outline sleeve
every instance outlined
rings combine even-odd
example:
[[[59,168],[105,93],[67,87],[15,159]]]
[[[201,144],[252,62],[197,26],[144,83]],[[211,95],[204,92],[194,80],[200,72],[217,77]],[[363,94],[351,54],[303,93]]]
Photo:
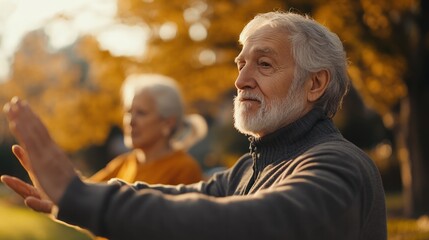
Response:
[[[68,223],[77,225],[87,229],[98,235],[114,239],[204,239],[208,240],[231,239],[357,239],[360,222],[360,208],[359,193],[361,176],[358,169],[347,156],[336,154],[325,154],[321,153],[308,156],[291,169],[294,173],[283,178],[278,177],[279,181],[270,187],[249,195],[218,197],[196,192],[191,192],[174,195],[163,193],[155,189],[125,185],[115,184],[107,185],[85,184],[78,179],[73,180],[59,204],[59,219]]]

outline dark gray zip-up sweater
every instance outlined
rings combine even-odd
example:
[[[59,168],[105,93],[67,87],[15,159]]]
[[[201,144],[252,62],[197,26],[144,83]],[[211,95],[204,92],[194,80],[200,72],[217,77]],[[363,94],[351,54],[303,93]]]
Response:
[[[72,180],[60,202],[58,219],[87,229],[98,235],[114,239],[196,239],[200,240],[251,239],[288,239],[347,240],[351,239],[368,240],[382,240],[387,239],[384,191],[378,170],[365,153],[343,138],[330,119],[326,117],[320,109],[313,109],[307,115],[288,126],[260,139],[251,139],[250,153],[246,154],[229,170],[216,174],[208,181],[190,185],[169,186],[138,183],[130,186],[118,181],[113,181],[108,185],[84,183],[78,178]]]

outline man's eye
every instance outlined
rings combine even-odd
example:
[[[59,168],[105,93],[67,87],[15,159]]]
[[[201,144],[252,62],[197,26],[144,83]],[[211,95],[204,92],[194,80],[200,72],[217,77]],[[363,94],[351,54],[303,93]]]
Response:
[[[137,110],[136,109],[135,114],[139,116],[143,116],[147,114],[147,111],[143,110]]]
[[[259,65],[262,67],[271,67],[271,64],[267,62],[262,61],[258,63],[260,64]]]

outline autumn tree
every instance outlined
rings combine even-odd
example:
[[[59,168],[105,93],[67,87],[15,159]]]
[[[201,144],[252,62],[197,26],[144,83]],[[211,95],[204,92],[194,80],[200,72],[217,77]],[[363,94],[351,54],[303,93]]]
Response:
[[[134,24],[146,23],[150,27],[152,35],[148,44],[148,50],[142,62],[137,62],[133,71],[155,71],[171,76],[177,80],[181,85],[187,101],[200,112],[208,111],[213,114],[213,107],[217,106],[222,94],[234,88],[233,84],[237,74],[234,60],[240,49],[238,42],[238,35],[246,23],[258,13],[275,9],[281,9],[283,5],[278,1],[266,1],[260,0],[240,1],[218,0],[195,0],[191,1],[171,0],[145,1],[133,0],[123,0],[118,2],[118,17],[123,23]]]
[[[41,116],[51,131],[55,140],[67,151],[74,152],[92,144],[101,144],[105,140],[112,125],[120,125],[121,119],[119,88],[126,75],[141,72],[159,72],[177,79],[182,89],[190,111],[196,110],[205,114],[215,114],[217,102],[222,100],[223,93],[232,89],[237,70],[233,61],[239,50],[238,35],[244,24],[258,12],[282,8],[278,1],[267,2],[262,0],[240,1],[187,1],[169,0],[149,1],[123,0],[118,2],[118,11],[117,22],[131,26],[148,26],[150,37],[146,54],[140,58],[115,55],[101,47],[93,35],[81,36],[72,46],[58,50],[52,49],[44,32],[44,27],[31,33],[24,38],[15,54],[10,79],[1,85],[0,98],[4,104],[13,94],[27,99]],[[72,15],[60,14],[55,17],[65,21],[73,19]],[[6,131],[6,120],[2,118],[1,130]]]
[[[54,139],[66,150],[70,152],[76,151],[87,145],[103,143],[112,125],[117,125],[121,123],[121,112],[119,94],[120,85],[124,75],[123,69],[120,68],[120,59],[112,57],[107,51],[100,50],[94,38],[86,37],[81,39],[71,47],[54,53],[49,47],[47,36],[41,31],[33,31],[23,39],[20,49],[15,53],[10,79],[3,84],[0,91],[1,98],[4,103],[14,96],[18,96],[27,100],[41,117],[49,129]],[[3,130],[7,125],[3,117]]]

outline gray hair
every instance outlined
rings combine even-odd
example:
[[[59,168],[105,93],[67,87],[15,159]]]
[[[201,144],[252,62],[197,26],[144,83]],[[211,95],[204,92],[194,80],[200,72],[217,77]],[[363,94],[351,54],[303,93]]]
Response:
[[[204,137],[207,132],[207,126],[205,121],[201,115],[193,114],[185,117],[183,99],[179,88],[174,79],[160,74],[152,73],[147,74],[137,74],[128,76],[123,83],[121,91],[123,104],[126,108],[130,106],[135,95],[139,94],[143,91],[151,96],[154,100],[157,111],[162,118],[167,118],[174,117],[176,120],[176,124],[171,134],[171,144],[177,148],[189,148],[196,142]]]
[[[178,86],[172,78],[158,74],[139,74],[137,75],[131,75],[126,78],[122,86],[122,97],[124,106],[130,106],[134,96],[144,91],[148,93],[153,99],[158,112],[162,118],[175,117],[179,124],[183,119],[184,111],[183,101]]]
[[[297,66],[295,70],[294,84],[299,84],[302,86],[306,77],[313,73],[326,69],[331,74],[331,80],[324,93],[317,101],[315,105],[322,107],[326,115],[332,118],[341,106],[343,98],[346,94],[350,85],[350,81],[347,72],[347,60],[343,45],[338,36],[327,28],[308,16],[304,16],[296,13],[275,11],[258,15],[246,25],[240,35],[239,41],[242,45],[252,33],[261,27],[268,25],[272,27],[288,33],[290,43],[293,57]]]

